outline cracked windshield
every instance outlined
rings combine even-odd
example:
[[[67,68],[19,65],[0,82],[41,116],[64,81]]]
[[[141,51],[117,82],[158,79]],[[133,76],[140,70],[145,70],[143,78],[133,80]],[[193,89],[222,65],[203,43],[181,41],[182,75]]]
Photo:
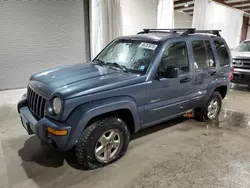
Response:
[[[104,50],[94,61],[103,63],[103,65],[119,65],[124,69],[128,71],[136,73],[145,74],[153,58],[154,53],[156,48],[157,48],[157,44],[148,43],[129,40],[129,41],[123,40],[125,41],[118,41],[113,43]],[[119,69],[119,66],[115,66],[118,67]]]

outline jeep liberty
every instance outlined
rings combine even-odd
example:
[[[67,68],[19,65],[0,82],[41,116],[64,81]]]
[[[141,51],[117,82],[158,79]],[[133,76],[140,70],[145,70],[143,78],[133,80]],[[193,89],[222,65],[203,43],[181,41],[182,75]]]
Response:
[[[61,151],[74,150],[77,161],[86,169],[97,168],[113,162],[125,154],[130,140],[130,135],[142,129],[182,115],[189,110],[193,110],[195,118],[201,120],[212,120],[218,117],[222,106],[222,100],[226,95],[229,88],[232,64],[230,51],[225,41],[220,35],[218,30],[199,31],[190,27],[190,29],[145,29],[136,35],[119,37],[108,44],[90,63],[82,63],[66,67],[56,68],[35,74],[31,76],[28,83],[27,92],[18,104],[18,111],[20,115],[22,124],[29,134],[35,134],[41,142],[48,144],[55,149]]]

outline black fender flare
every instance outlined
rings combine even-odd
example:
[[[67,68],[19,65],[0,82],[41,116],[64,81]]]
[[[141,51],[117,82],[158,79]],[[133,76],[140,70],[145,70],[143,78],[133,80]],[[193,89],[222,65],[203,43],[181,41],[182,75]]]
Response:
[[[207,94],[204,101],[206,105],[207,102],[210,98],[212,94],[218,87],[225,86],[227,87],[227,92],[228,92],[230,85],[230,84],[229,80],[223,79],[217,79],[213,81],[212,81],[207,88]]]
[[[125,96],[121,96],[123,97],[117,97],[98,100],[83,104],[76,107],[70,115],[67,121],[67,124],[71,125],[72,127],[70,135],[69,140],[66,147],[68,149],[72,148],[77,142],[81,135],[83,131],[86,127],[89,121],[93,118],[102,114],[118,110],[125,109],[130,111],[133,117],[134,121],[134,129],[136,133],[140,128],[140,120],[139,115],[137,110],[137,106],[133,98]]]

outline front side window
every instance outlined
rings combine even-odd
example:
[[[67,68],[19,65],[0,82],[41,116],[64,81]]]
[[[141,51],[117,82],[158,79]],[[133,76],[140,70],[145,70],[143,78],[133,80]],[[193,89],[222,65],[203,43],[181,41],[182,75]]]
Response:
[[[168,67],[175,67],[179,69],[179,75],[184,74],[189,72],[189,62],[188,58],[187,47],[185,42],[175,42],[177,43],[173,43],[167,47],[164,53],[159,66],[158,73],[160,74],[164,72]]]
[[[224,43],[225,42],[215,40],[214,43],[216,47],[216,49],[218,56],[220,64],[220,66],[224,66],[229,65],[230,61],[230,57],[226,46]]]
[[[197,41],[192,41],[192,45],[194,58],[194,63],[195,69],[202,69],[211,67],[215,67],[214,59],[213,54],[212,48],[210,43],[209,41],[199,40],[195,40]]]
[[[133,72],[141,74],[145,74],[153,58],[156,49],[158,45],[153,43],[129,40],[123,40],[115,42],[108,47],[100,54],[95,58],[95,61],[100,61],[110,66],[111,65],[118,65],[126,68],[129,72]]]

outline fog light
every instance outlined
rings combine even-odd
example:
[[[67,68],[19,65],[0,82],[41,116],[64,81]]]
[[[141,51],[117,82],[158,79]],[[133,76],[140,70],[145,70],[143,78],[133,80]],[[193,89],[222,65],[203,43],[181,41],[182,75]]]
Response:
[[[67,130],[56,130],[49,127],[47,129],[49,133],[59,136],[62,136],[67,135],[68,131],[67,133]]]

